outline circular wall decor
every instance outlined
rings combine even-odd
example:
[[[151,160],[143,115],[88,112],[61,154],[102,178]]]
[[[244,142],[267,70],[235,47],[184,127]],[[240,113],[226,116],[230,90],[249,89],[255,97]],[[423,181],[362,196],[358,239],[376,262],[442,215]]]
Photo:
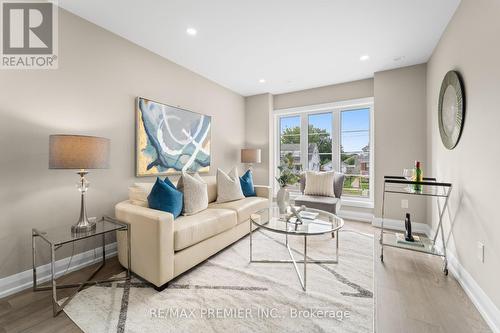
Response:
[[[455,71],[449,71],[445,76],[442,83],[439,96],[438,111],[438,121],[441,138],[444,145],[447,149],[453,149],[458,143],[462,133],[465,113],[465,96],[462,82],[459,73]]]

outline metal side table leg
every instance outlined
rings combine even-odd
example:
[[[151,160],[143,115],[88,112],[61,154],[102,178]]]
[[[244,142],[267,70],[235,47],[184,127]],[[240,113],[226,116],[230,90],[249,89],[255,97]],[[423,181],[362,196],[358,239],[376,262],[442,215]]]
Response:
[[[51,276],[52,294],[53,314],[54,317],[58,314],[59,306],[57,302],[57,289],[55,271],[55,261],[56,263],[55,254],[55,249],[54,245],[50,244],[51,252]]]
[[[306,291],[307,277],[307,236],[304,236],[304,272],[304,283],[303,290]]]
[[[132,273],[131,266],[131,229],[130,231],[131,225],[129,224],[127,224],[127,252],[128,250],[127,257],[127,277],[130,281],[131,277],[131,271]]]

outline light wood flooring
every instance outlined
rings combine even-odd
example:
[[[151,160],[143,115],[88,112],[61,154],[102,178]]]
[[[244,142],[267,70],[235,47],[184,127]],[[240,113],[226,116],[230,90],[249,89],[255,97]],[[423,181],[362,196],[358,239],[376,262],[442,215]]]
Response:
[[[378,241],[376,242],[375,255],[375,323],[376,332],[384,333],[441,332],[465,333],[478,332],[491,332],[454,277],[442,275],[440,258],[396,249],[384,249],[384,264],[379,261]],[[52,317],[51,295],[49,291],[35,293],[30,289],[0,300],[0,333],[15,332],[34,332],[38,333],[53,332],[82,332],[63,312],[58,316]],[[114,258],[107,261],[107,265],[99,273],[97,278],[106,278],[123,271],[117,260]],[[94,268],[88,267],[60,278],[60,283],[83,280]],[[374,233],[377,240],[379,230],[366,223],[346,221],[346,227],[368,233]],[[60,297],[64,296],[62,291]]]

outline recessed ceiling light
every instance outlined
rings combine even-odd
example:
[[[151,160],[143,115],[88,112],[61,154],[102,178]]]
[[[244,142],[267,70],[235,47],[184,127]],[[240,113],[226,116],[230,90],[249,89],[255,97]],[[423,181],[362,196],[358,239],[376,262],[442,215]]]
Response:
[[[195,36],[197,34],[197,30],[193,28],[189,27],[191,28],[187,28],[186,31],[186,33],[191,36]]]
[[[267,81],[264,79],[259,79],[259,83],[264,83]]]
[[[361,61],[366,61],[370,59],[369,55],[362,55],[360,58]]]

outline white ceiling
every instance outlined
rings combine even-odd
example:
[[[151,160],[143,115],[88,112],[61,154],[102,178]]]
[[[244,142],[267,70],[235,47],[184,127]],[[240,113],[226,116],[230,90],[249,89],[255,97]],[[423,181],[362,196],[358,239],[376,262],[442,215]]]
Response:
[[[426,62],[461,0],[209,0],[60,0],[58,5],[137,44],[245,96],[268,92],[275,94],[372,77],[374,72]],[[187,27],[194,27],[199,33],[195,36],[186,35]],[[370,55],[370,60],[362,62],[358,59],[363,55]],[[393,60],[401,56],[405,58],[398,61]],[[258,82],[263,78],[265,83]]]

